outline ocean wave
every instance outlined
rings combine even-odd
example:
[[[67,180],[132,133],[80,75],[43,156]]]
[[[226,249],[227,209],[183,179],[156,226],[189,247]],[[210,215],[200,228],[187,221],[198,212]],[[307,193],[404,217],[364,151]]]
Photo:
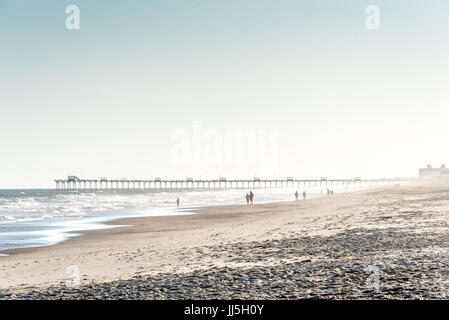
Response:
[[[1,217],[0,215],[0,220],[14,220],[17,218],[10,216],[2,215]]]
[[[231,189],[227,190],[194,190],[153,192],[155,191],[141,192],[116,192],[112,191],[96,192],[60,192],[53,190],[38,190],[0,191],[0,223],[8,223],[47,219],[58,219],[94,216],[113,216],[119,214],[127,214],[142,210],[164,208],[175,208],[176,198],[180,198],[182,206],[198,206],[220,204],[243,203],[246,190]],[[294,191],[286,189],[260,189],[255,192],[258,202],[287,200],[292,198]]]

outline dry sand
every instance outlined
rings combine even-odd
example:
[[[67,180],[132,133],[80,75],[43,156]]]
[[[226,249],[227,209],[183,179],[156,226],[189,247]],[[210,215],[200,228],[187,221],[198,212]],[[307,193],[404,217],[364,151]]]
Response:
[[[113,222],[124,227],[88,232],[84,235],[53,246],[9,251],[10,256],[0,258],[0,298],[35,298],[39,299],[72,298],[178,299],[183,298],[278,298],[285,299],[310,298],[445,298],[449,291],[449,224],[449,185],[401,186],[336,195],[317,199],[266,204],[209,207],[198,209],[199,214],[176,216],[127,219]],[[66,268],[75,264],[80,270],[81,287],[76,288],[65,287]]]

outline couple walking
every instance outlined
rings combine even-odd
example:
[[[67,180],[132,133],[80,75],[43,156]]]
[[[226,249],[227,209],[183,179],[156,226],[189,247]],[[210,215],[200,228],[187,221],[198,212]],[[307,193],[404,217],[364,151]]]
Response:
[[[299,194],[297,190],[295,193],[295,197],[297,201],[298,200]],[[304,190],[302,194],[303,196],[304,201],[306,198],[306,193]]]
[[[253,204],[254,196],[254,195],[250,189],[249,193],[246,194],[246,201],[248,205],[251,204]]]

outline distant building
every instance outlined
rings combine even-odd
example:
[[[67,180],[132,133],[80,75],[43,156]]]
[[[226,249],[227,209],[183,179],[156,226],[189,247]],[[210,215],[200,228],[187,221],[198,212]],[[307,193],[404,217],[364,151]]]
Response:
[[[445,177],[449,177],[449,170],[444,164],[439,168],[432,168],[432,166],[428,164],[427,168],[423,168],[419,169],[419,177],[422,178],[426,178]]]

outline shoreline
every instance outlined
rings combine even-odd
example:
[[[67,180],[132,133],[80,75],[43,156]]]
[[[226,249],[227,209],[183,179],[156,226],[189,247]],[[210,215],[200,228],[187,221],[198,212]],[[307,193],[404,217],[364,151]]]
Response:
[[[204,207],[192,209],[192,214],[173,216],[122,219],[111,223],[130,227],[89,231],[83,235],[53,246],[15,250],[15,255],[0,258],[0,270],[4,276],[0,281],[0,297],[31,298],[103,299],[268,298],[342,297],[347,298],[397,297],[432,298],[439,292],[437,279],[444,265],[448,265],[449,226],[442,208],[449,208],[449,186],[407,186],[372,189],[313,199],[263,204]],[[380,270],[383,289],[375,294],[364,287],[367,275],[365,269],[373,265]],[[65,286],[67,267],[74,265],[79,268],[80,288],[71,290]]]
[[[85,222],[87,227],[92,224],[95,224],[103,227],[96,228],[76,229],[69,231],[62,231],[61,233],[65,235],[65,239],[48,245],[39,245],[26,247],[12,248],[0,250],[0,258],[6,256],[14,255],[20,253],[36,250],[61,244],[76,238],[85,236],[97,231],[106,230],[113,228],[131,227],[133,226],[132,221],[135,219],[159,217],[178,216],[197,214],[204,214],[209,208],[222,207],[247,206],[244,204],[217,204],[179,208],[174,207],[170,208],[159,208],[155,209],[158,211],[162,210],[173,214],[159,215],[132,215],[128,217],[120,216],[116,217],[112,216],[108,216],[103,218],[97,217],[98,221],[90,222]],[[294,202],[296,200],[275,200],[271,201],[264,201],[256,203],[255,205],[265,205],[265,204]],[[344,194],[374,190],[383,187],[372,187],[337,193],[338,194]],[[311,200],[326,197],[326,195],[323,194],[319,195],[314,195],[306,200]],[[119,222],[121,221],[132,222],[123,224]],[[296,201],[303,201],[302,198]],[[155,208],[148,208],[152,210]],[[85,223],[82,220],[80,222]]]
[[[52,247],[68,244],[68,242],[74,242],[76,239],[88,237],[93,238],[101,237],[104,235],[117,228],[134,228],[141,224],[142,220],[147,220],[149,221],[154,220],[160,222],[156,220],[176,220],[181,217],[186,217],[200,215],[211,215],[209,210],[216,211],[213,209],[240,208],[248,208],[251,206],[241,204],[243,205],[220,205],[200,207],[194,207],[183,210],[183,212],[190,212],[188,213],[174,215],[154,216],[124,217],[116,218],[102,222],[103,225],[113,226],[113,228],[105,228],[86,230],[78,230],[70,231],[69,234],[71,233],[80,234],[57,243],[45,246],[41,246],[18,248],[5,249],[0,251],[0,254],[6,254],[6,256],[11,256],[26,253],[30,253]],[[270,204],[276,205],[282,203],[293,202],[295,201],[274,201],[276,202],[258,203],[251,205],[254,206],[258,206]],[[127,232],[125,231],[122,233],[134,233],[131,230]],[[152,232],[156,230],[150,230],[147,232]],[[309,199],[306,201],[315,200],[313,199]],[[83,243],[85,240],[80,239]],[[119,232],[115,234],[122,234]]]
[[[138,216],[110,218],[110,217],[103,221],[98,222],[100,224],[113,227],[107,227],[96,229],[83,229],[70,231],[66,234],[78,234],[56,243],[44,246],[25,247],[21,248],[15,248],[0,250],[0,258],[4,254],[11,256],[26,253],[30,253],[60,245],[76,240],[77,238],[90,237],[96,238],[106,234],[115,229],[122,228],[131,228],[136,227],[143,220],[149,219],[150,220],[160,218],[161,220],[184,217],[199,215],[207,215],[211,216],[223,213],[223,211],[237,209],[240,213],[245,210],[238,210],[246,208],[251,210],[252,207],[257,207],[269,205],[277,206],[277,205],[290,203],[298,204],[302,202],[307,202],[328,197],[334,197],[341,195],[355,194],[359,193],[372,192],[386,187],[377,187],[368,189],[349,191],[350,192],[339,193],[329,196],[324,195],[308,199],[288,200],[256,203],[252,205],[238,204],[211,205],[194,207],[179,208],[182,213],[170,215],[150,216]],[[169,211],[174,212],[178,210],[177,208],[165,208]],[[155,231],[151,229],[149,232]],[[133,234],[133,231],[128,232]],[[127,233],[125,230],[123,233]],[[246,213],[250,214],[251,212]]]
[[[23,286],[30,287],[34,286],[43,287],[62,283],[66,278],[66,268],[71,265],[78,265],[81,270],[81,281],[110,281],[133,276],[143,270],[150,274],[166,272],[189,270],[167,256],[174,246],[177,250],[176,254],[182,255],[183,248],[192,248],[209,244],[224,243],[223,234],[230,241],[241,241],[259,237],[258,232],[253,232],[251,226],[259,221],[271,220],[278,207],[293,209],[300,209],[300,216],[311,208],[318,208],[324,205],[335,205],[335,200],[352,198],[357,194],[373,192],[379,189],[371,189],[337,194],[331,196],[305,200],[276,202],[250,205],[232,205],[205,207],[190,209],[191,214],[182,215],[127,218],[112,221],[107,224],[126,227],[93,230],[89,230],[58,244],[41,247],[18,248],[2,251],[11,255],[0,258],[0,270],[6,275],[0,281],[0,288],[19,287]],[[130,251],[150,259],[157,257],[149,267],[145,260],[141,266],[134,266],[127,260],[123,258]],[[244,223],[247,228],[248,238],[244,239],[234,230]],[[120,267],[105,268],[100,256],[113,263],[119,263]],[[268,227],[262,222],[262,228],[272,228],[271,223]],[[89,269],[83,278],[83,268]],[[194,268],[199,267],[202,263],[194,263]],[[179,243],[178,239],[183,239],[185,243]],[[142,255],[142,250],[148,251]]]
[[[122,208],[116,211],[106,211],[98,213],[94,211],[86,211],[78,218],[70,219],[44,219],[41,223],[39,217],[32,219],[31,223],[35,223],[36,226],[24,224],[25,229],[20,229],[23,222],[0,224],[0,229],[7,231],[9,227],[23,234],[22,238],[17,240],[25,240],[21,243],[19,242],[15,245],[3,246],[0,250],[0,258],[2,253],[9,254],[9,252],[14,254],[14,250],[44,247],[62,243],[69,240],[73,237],[77,237],[93,230],[101,230],[115,227],[113,221],[118,221],[123,219],[160,216],[183,215],[187,212],[196,213],[196,209],[207,207],[226,205],[232,205],[236,203],[245,203],[240,197],[235,199],[217,199],[210,201],[195,201],[195,199],[191,199],[187,202],[187,206],[183,206],[179,209],[174,206],[161,206],[156,203],[149,202],[144,206],[131,207],[126,209]],[[291,198],[284,192],[261,190],[262,196],[257,202],[258,204],[291,201]],[[318,194],[315,189],[311,194],[309,199],[325,196],[322,193]],[[27,230],[35,230],[39,232],[31,232]],[[5,238],[6,243],[11,239]],[[71,203],[65,204],[70,207]],[[189,196],[188,192],[184,196]]]

